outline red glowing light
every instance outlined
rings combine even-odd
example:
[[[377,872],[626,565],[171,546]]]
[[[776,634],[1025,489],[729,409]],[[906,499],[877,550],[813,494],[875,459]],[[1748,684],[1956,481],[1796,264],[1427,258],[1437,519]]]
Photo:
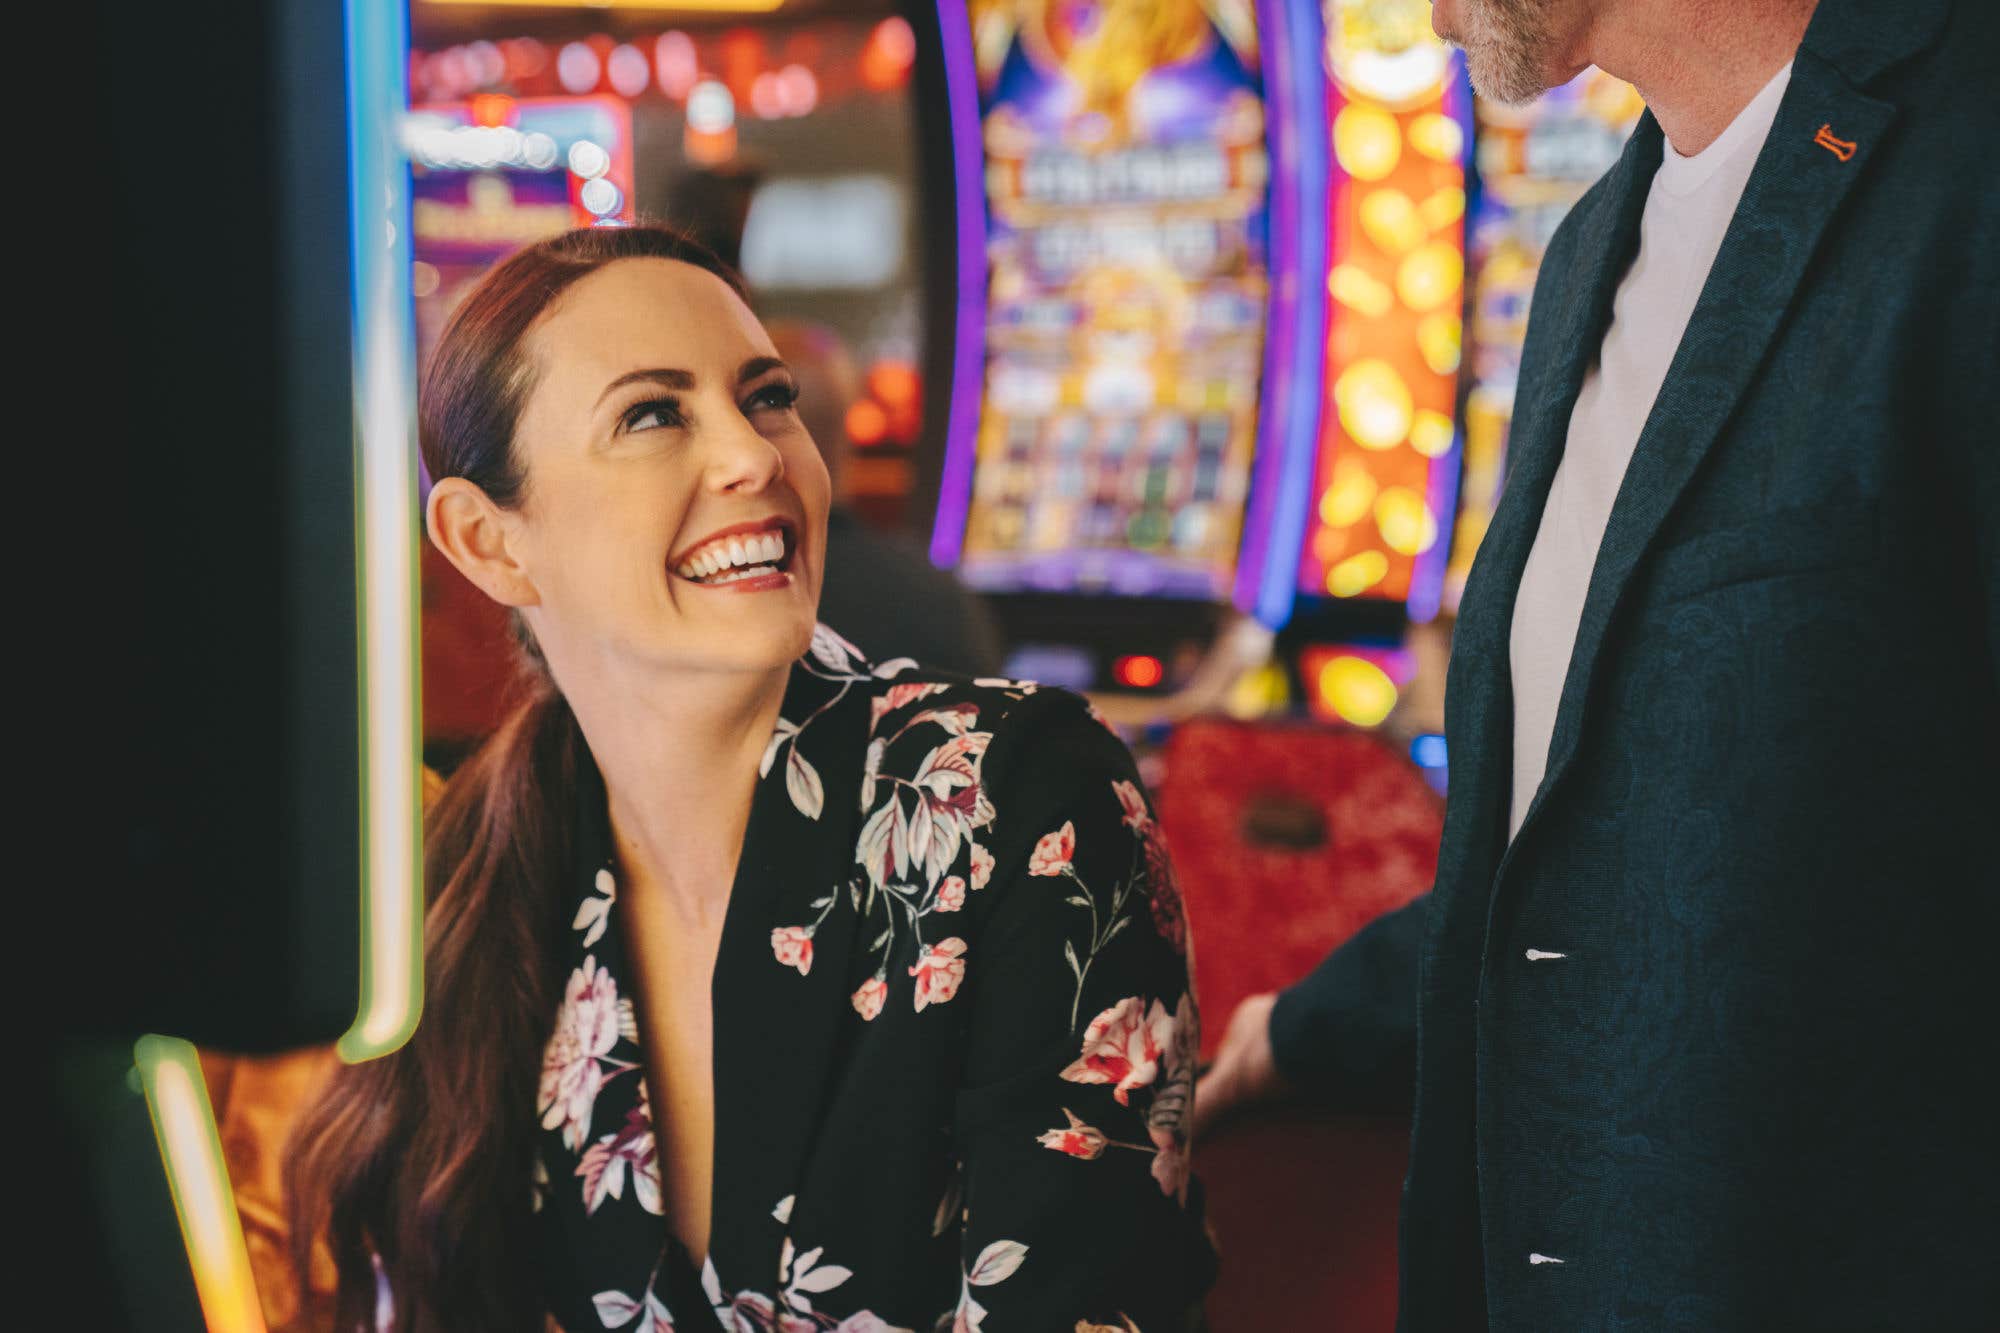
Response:
[[[1164,677],[1164,668],[1159,658],[1148,655],[1126,655],[1116,659],[1113,664],[1113,676],[1120,684],[1132,688],[1145,689],[1158,685]]]

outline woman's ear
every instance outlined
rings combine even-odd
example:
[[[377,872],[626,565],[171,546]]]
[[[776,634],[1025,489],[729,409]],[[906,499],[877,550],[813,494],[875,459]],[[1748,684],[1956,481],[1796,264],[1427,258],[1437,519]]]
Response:
[[[500,605],[516,608],[539,605],[539,593],[518,555],[518,521],[494,504],[479,487],[459,476],[440,479],[432,489],[426,509],[426,523],[431,542],[469,581]]]

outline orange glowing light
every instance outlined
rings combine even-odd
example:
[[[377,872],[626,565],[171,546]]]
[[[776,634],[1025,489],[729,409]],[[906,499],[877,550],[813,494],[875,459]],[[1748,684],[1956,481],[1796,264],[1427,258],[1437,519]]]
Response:
[[[516,115],[514,98],[501,94],[476,94],[469,99],[469,111],[475,125],[488,128],[496,128],[508,126],[514,123]]]
[[[1114,678],[1121,684],[1131,688],[1150,688],[1159,684],[1165,675],[1163,665],[1158,658],[1148,655],[1127,655],[1115,659],[1113,667]]]
[[[890,410],[912,407],[918,400],[920,382],[916,370],[907,363],[898,361],[881,361],[871,368],[867,375],[866,384],[869,394]]]
[[[849,440],[858,447],[870,447],[881,443],[886,437],[889,423],[887,413],[881,405],[869,399],[863,399],[851,404],[845,415],[845,427]]]

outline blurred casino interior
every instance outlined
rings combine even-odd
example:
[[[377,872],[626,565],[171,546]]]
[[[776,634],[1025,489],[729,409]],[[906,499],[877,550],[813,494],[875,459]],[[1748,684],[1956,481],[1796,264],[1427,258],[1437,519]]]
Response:
[[[148,697],[204,700],[147,735],[158,755],[198,745],[206,757],[159,816],[141,870],[210,895],[199,907],[138,909],[111,955],[128,982],[79,1019],[63,1072],[122,1312],[131,1328],[279,1329],[291,1315],[254,1289],[247,1257],[272,1241],[274,1172],[247,1117],[280,1115],[303,1082],[283,1052],[328,1046],[357,1061],[398,1046],[420,1011],[418,843],[424,781],[447,775],[505,714],[518,675],[506,620],[421,538],[413,411],[417,366],[465,289],[510,250],[568,228],[660,219],[690,230],[740,267],[759,314],[827,362],[815,431],[857,532],[957,580],[989,620],[998,671],[1087,692],[1132,744],[1159,804],[1201,946],[1196,970],[1211,1054],[1237,1000],[1296,981],[1336,943],[1430,888],[1450,770],[1442,703],[1455,605],[1503,479],[1514,378],[1540,253],[1565,211],[1616,156],[1641,109],[1634,90],[1592,70],[1528,109],[1487,105],[1431,30],[1427,0],[347,0],[343,7],[261,0],[224,28],[135,10],[107,49],[151,109],[208,129],[214,206],[167,208],[197,177],[135,145],[115,156],[124,206],[167,246],[214,254],[216,219],[232,217],[245,239],[203,271],[134,277],[160,351],[133,390],[188,416],[247,378],[250,429],[144,481],[214,521],[184,570],[214,597],[169,645]],[[1196,1151],[1224,1269],[1208,1308],[1213,1333],[1295,1328],[1390,1329],[1407,1107],[1344,1115],[1297,1110],[1228,1127]],[[216,1051],[265,1060],[264,1104],[221,1085]],[[265,629],[242,624],[244,605],[284,607]],[[866,651],[904,650],[836,621]]]

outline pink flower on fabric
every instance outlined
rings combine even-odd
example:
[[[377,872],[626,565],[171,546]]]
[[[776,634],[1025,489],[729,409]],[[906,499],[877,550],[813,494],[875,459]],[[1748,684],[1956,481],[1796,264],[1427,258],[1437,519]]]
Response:
[[[1174,1018],[1157,999],[1148,1011],[1143,997],[1129,997],[1094,1018],[1085,1033],[1080,1058],[1061,1072],[1063,1080],[1114,1085],[1114,1098],[1122,1105],[1128,1105],[1131,1091],[1152,1085],[1160,1072],[1160,1059],[1173,1046]]]
[[[851,998],[852,1005],[865,1021],[871,1021],[879,1015],[885,1003],[888,989],[884,979],[879,976],[870,979],[854,992]]]
[[[1039,1136],[1037,1141],[1044,1147],[1085,1160],[1095,1160],[1102,1154],[1108,1143],[1107,1136],[1097,1129],[1083,1122],[1065,1107],[1064,1113],[1070,1125],[1063,1129],[1053,1129]]]
[[[935,908],[938,912],[957,912],[963,907],[966,893],[966,883],[961,877],[950,876],[939,887]]]
[[[920,1012],[929,1005],[946,1003],[955,996],[964,978],[966,942],[953,936],[933,946],[926,946],[919,955],[916,964],[909,969],[909,974],[916,979],[914,1009]]]
[[[604,1077],[598,1059],[609,1054],[619,1037],[619,1008],[616,984],[609,971],[599,967],[594,956],[586,956],[583,966],[574,970],[566,985],[554,1032],[545,1047],[538,1096],[538,1108],[544,1129],[561,1129],[565,1146],[578,1151],[588,1138],[592,1109]]]
[[[777,928],[772,931],[771,941],[774,954],[780,964],[797,969],[801,976],[809,975],[813,950],[812,941],[813,931],[812,927],[786,926]]]
[[[1073,822],[1066,821],[1060,830],[1048,834],[1040,839],[1031,857],[1029,872],[1032,876],[1057,876],[1068,870],[1074,854],[1076,842]]]
[[[1123,808],[1122,823],[1129,828],[1139,831],[1152,821],[1143,797],[1134,783],[1124,780],[1116,780],[1111,785]]]
[[[1185,1142],[1180,1136],[1158,1127],[1149,1128],[1149,1134],[1157,1149],[1151,1173],[1165,1195],[1185,1205],[1189,1176],[1189,1156]]]
[[[990,851],[977,843],[972,843],[970,851],[971,890],[976,891],[984,888],[990,880],[995,864],[995,859]]]

